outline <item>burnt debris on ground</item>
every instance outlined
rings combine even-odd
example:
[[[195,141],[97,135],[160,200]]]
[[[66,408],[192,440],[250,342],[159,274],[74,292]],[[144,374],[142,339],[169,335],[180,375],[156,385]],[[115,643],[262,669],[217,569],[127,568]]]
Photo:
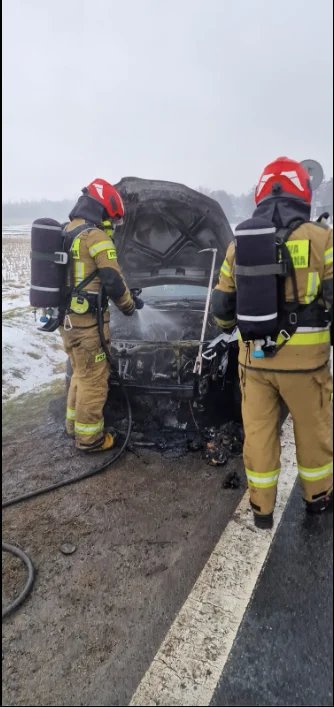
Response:
[[[230,457],[240,457],[242,453],[244,435],[242,425],[233,421],[230,421],[218,428],[212,426],[203,430],[203,436],[206,441],[206,445],[203,457],[210,464],[216,466],[225,465]]]
[[[12,467],[12,472],[6,476],[3,492],[5,499],[19,494],[37,490],[39,487],[80,475],[86,470],[94,469],[101,461],[98,455],[86,456],[76,450],[72,440],[67,437],[64,426],[66,399],[63,395],[52,400],[40,419],[35,416],[29,417],[25,408],[24,427],[16,417],[3,427],[4,461],[6,468]],[[239,451],[236,440],[241,433],[240,425],[232,421],[222,422],[221,416],[217,416],[217,424],[213,426],[211,417],[205,413],[202,417],[188,401],[174,401],[165,397],[143,396],[132,399],[133,425],[128,451],[142,458],[144,451],[152,450],[167,459],[175,459],[197,455],[214,466],[213,458],[233,458]],[[115,400],[111,406],[107,405],[105,411],[106,425],[115,428],[124,434],[127,427],[127,420],[122,402]],[[18,435],[22,444],[30,446],[30,441],[34,440],[36,454],[27,454],[24,460],[17,457],[17,443]],[[24,413],[17,408],[18,416]]]
[[[243,435],[243,429],[241,423],[228,419],[228,411],[207,408],[201,415],[190,401],[177,401],[155,396],[142,396],[132,399],[132,406],[134,423],[130,443],[130,448],[150,447],[154,448],[167,458],[176,458],[184,456],[189,452],[196,452],[201,451],[203,459],[214,466],[226,464],[229,458],[242,455]],[[105,417],[109,425],[124,433],[126,426],[126,422],[121,402],[119,406],[107,407],[105,411]]]

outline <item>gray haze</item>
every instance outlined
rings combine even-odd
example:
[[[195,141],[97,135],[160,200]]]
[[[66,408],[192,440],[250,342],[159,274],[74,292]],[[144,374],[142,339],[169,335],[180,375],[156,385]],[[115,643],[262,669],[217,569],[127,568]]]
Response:
[[[331,0],[175,0],[27,0],[3,0],[3,200],[75,197],[85,184],[98,176],[114,182],[127,175],[166,179],[183,182],[195,188],[201,185],[236,193],[248,190],[255,183],[264,164],[282,154],[296,159],[313,158],[321,162],[328,177],[332,176],[332,60],[333,48]]]

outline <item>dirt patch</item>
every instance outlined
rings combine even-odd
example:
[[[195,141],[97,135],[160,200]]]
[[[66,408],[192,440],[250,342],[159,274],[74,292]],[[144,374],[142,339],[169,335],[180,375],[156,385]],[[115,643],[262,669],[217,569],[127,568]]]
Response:
[[[244,488],[243,474],[240,489],[223,488],[227,473],[241,470],[240,459],[235,459],[222,468],[214,468],[204,464],[199,451],[178,459],[169,459],[154,451],[137,448],[99,476],[5,511],[3,519],[3,539],[29,551],[38,572],[33,595],[16,614],[3,623],[3,704],[9,705],[123,705],[127,703],[158,648],[174,617],[184,601],[241,496]],[[47,412],[51,393],[39,399],[37,395],[5,412],[3,463],[3,498],[80,473],[90,465],[95,466],[99,460],[79,455],[65,435],[60,424]],[[15,560],[3,554],[3,599],[6,604],[22,589],[25,572]],[[76,547],[74,554],[64,555],[60,549],[66,543]],[[54,411],[60,414],[61,406],[54,404]]]

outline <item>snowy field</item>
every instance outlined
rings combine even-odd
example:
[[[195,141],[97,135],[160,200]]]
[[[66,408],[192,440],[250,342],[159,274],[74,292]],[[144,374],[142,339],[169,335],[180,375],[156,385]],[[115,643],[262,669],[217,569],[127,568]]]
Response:
[[[60,377],[64,377],[66,356],[62,349],[60,333],[44,334],[38,330],[40,312],[36,321],[29,304],[30,250],[30,226],[2,227],[2,400],[6,401],[16,397],[23,393],[34,391]]]

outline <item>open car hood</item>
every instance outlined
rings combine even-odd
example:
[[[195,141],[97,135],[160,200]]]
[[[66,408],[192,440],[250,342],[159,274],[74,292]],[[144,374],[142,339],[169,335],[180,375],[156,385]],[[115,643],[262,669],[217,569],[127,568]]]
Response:
[[[127,177],[123,179],[115,186],[123,198],[126,214],[124,224],[115,230],[115,241],[118,260],[128,285],[133,289],[166,284],[179,284],[207,286],[209,279],[212,260],[211,252],[199,254],[199,250],[207,248],[217,248],[216,271],[217,276],[229,244],[233,238],[231,227],[220,205],[214,200],[185,186],[176,183]]]

